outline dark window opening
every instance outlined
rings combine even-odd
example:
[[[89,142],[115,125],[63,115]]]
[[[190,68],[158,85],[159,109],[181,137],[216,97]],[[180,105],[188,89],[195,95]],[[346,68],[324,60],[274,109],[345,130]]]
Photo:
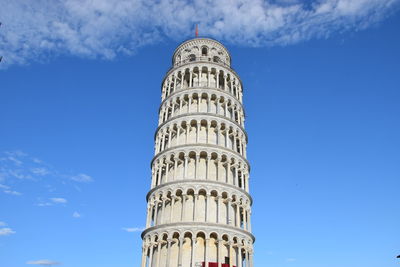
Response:
[[[202,56],[207,56],[208,52],[206,47],[203,47],[202,50]]]

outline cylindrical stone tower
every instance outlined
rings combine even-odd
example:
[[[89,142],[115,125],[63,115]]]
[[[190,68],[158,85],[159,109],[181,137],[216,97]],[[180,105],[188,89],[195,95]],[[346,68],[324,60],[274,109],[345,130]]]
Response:
[[[183,42],[175,51],[172,62],[173,66],[166,75],[162,83],[162,101],[159,111],[159,125],[155,134],[155,155],[151,163],[152,173],[151,189],[147,195],[147,223],[142,235],[143,242],[142,267],[253,267],[253,244],[255,239],[251,232],[251,211],[252,199],[249,193],[249,175],[250,167],[246,157],[247,134],[244,129],[244,111],[242,103],[242,84],[238,75],[230,66],[231,59],[228,50],[219,42],[206,38],[197,38]]]

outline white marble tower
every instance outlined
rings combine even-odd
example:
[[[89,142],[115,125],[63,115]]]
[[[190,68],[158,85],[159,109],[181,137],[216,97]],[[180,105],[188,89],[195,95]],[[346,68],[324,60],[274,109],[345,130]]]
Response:
[[[175,51],[172,60],[172,67],[165,76],[162,85],[162,101],[159,111],[159,124],[155,134],[155,155],[151,163],[152,173],[151,189],[147,195],[147,219],[146,228],[142,234],[143,243],[142,260],[142,267],[253,267],[253,244],[255,239],[251,232],[251,211],[252,199],[249,193],[249,175],[250,167],[246,157],[247,135],[244,128],[244,110],[242,102],[243,87],[239,77],[230,66],[231,59],[228,50],[219,42],[206,38],[197,38],[183,42]]]

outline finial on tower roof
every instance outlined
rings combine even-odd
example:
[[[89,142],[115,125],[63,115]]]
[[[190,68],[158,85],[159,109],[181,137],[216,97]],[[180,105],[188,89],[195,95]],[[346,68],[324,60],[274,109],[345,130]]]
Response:
[[[195,36],[197,39],[198,35],[198,24],[196,24],[195,32]]]

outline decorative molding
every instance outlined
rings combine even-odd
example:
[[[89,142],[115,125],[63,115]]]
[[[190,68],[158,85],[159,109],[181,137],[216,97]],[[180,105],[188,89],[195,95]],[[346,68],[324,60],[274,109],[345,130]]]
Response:
[[[204,179],[186,179],[184,180],[179,180],[166,183],[158,186],[151,189],[146,196],[146,201],[148,201],[153,194],[160,191],[166,192],[167,191],[172,191],[172,187],[174,187],[174,190],[181,189],[185,187],[188,189],[196,189],[195,192],[198,192],[203,189],[207,189],[210,191],[214,190],[218,191],[218,186],[223,192],[227,191],[233,192],[235,191],[242,195],[245,195],[249,201],[249,204],[252,206],[253,200],[250,194],[244,190],[239,187],[229,184],[221,182],[208,180]],[[182,185],[182,187],[178,186]]]
[[[225,116],[211,113],[199,112],[191,112],[193,113],[180,114],[182,115],[175,116],[169,119],[158,126],[155,132],[154,136],[154,140],[155,140],[159,131],[161,131],[170,126],[170,124],[177,124],[178,122],[182,122],[188,120],[194,120],[199,121],[197,120],[217,121],[220,123],[232,124],[238,128],[246,138],[246,142],[248,139],[247,133],[243,127],[239,124],[233,120]],[[188,118],[186,119],[181,119],[183,118]]]
[[[186,144],[172,147],[164,150],[156,154],[153,158],[151,162],[150,167],[151,168],[155,160],[162,157],[164,155],[162,154],[167,154],[168,152],[172,152],[172,155],[174,150],[180,150],[180,151],[174,153],[180,153],[182,152],[186,154],[190,152],[195,151],[198,153],[205,151],[209,153],[217,153],[230,155],[231,157],[235,157],[239,158],[246,163],[248,170],[249,173],[250,171],[250,164],[246,158],[233,150],[216,145],[208,144],[199,144],[193,143],[195,144]],[[223,151],[222,153],[220,152]]]

